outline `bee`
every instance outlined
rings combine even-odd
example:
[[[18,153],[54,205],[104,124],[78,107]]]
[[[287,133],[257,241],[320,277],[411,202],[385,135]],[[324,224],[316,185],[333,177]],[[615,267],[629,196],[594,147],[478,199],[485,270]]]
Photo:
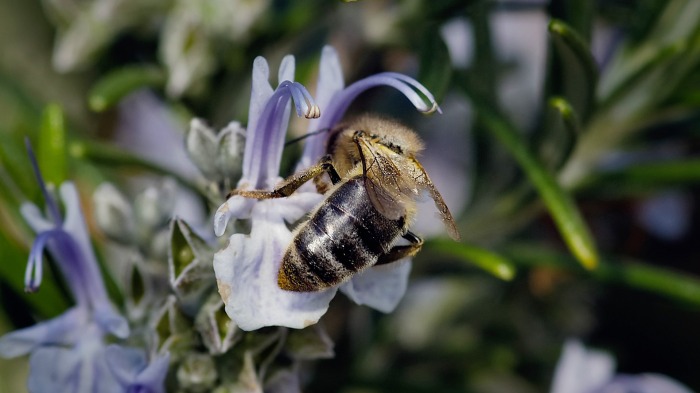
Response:
[[[326,197],[310,214],[308,219],[294,229],[292,242],[286,249],[278,275],[278,284],[281,289],[299,292],[320,291],[346,282],[355,274],[372,266],[388,264],[419,253],[424,241],[408,229],[416,214],[417,199],[426,190],[433,199],[450,236],[458,241],[459,234],[452,216],[442,197],[415,156],[423,149],[423,143],[415,132],[395,121],[374,116],[365,115],[354,121],[333,129],[328,136],[326,155],[315,165],[285,179],[273,191],[255,190],[234,190],[229,194],[259,199],[287,197],[305,183],[313,179],[321,190],[323,183],[317,181],[326,172],[332,184],[325,193]],[[409,244],[397,245],[399,238],[405,238]]]

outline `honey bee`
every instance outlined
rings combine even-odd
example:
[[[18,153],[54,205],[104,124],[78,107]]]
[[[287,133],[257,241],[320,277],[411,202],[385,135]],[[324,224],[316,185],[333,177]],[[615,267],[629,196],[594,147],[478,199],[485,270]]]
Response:
[[[424,241],[408,229],[416,213],[416,203],[422,192],[426,190],[434,201],[451,238],[458,240],[459,236],[454,220],[446,204],[416,157],[423,148],[423,143],[415,132],[392,120],[367,115],[331,131],[328,138],[326,154],[317,164],[286,179],[272,191],[254,190],[234,190],[229,194],[259,199],[287,197],[307,181],[319,179],[326,172],[332,184],[325,193],[326,199],[317,206],[306,221],[298,225],[293,232],[293,238],[284,255],[278,275],[278,284],[281,289],[299,292],[319,291],[346,282],[355,274],[369,267],[391,263],[419,253]],[[408,245],[396,245],[397,240],[402,237],[409,241]]]

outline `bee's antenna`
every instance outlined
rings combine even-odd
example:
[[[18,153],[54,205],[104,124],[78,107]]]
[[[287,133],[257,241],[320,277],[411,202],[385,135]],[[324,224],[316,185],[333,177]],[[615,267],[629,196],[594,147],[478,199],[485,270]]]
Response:
[[[324,133],[328,132],[332,129],[328,128],[330,127],[327,127],[314,131],[306,133],[306,134],[296,138],[294,138],[286,142],[284,146],[286,147],[292,144],[296,143],[305,139],[309,137],[318,135]]]

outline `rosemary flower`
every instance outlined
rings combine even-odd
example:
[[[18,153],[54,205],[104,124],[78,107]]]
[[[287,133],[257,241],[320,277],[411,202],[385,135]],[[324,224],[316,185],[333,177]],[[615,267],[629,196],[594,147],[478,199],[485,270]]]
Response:
[[[302,187],[289,197],[276,199],[256,200],[235,195],[220,207],[215,217],[215,233],[221,236],[230,218],[250,220],[251,230],[249,234],[236,233],[231,236],[227,246],[214,256],[214,265],[219,291],[226,305],[226,313],[244,330],[252,330],[267,326],[284,326],[298,329],[316,323],[325,312],[337,288],[311,293],[301,293],[282,290],[278,287],[277,276],[285,249],[293,241],[289,225],[299,220],[324,199],[310,183]],[[278,174],[289,116],[288,101],[293,98],[297,114],[309,118],[318,118],[318,107],[323,108],[323,114],[317,119],[310,122],[309,130],[314,131],[333,127],[340,121],[348,107],[357,96],[368,89],[379,86],[392,86],[402,93],[422,112],[430,112],[439,109],[432,96],[424,87],[411,78],[397,73],[382,73],[364,79],[344,88],[343,74],[335,50],[326,46],[322,53],[317,94],[319,101],[317,106],[303,86],[291,82],[294,72],[294,59],[290,56],[285,58],[280,68],[280,85],[274,92],[268,81],[269,72],[267,62],[262,58],[256,58],[254,66],[248,130],[243,160],[243,175],[238,184],[239,189],[271,189],[283,179]],[[386,313],[392,311],[404,293],[411,264],[405,261],[369,269],[342,286],[341,290],[358,304],[366,304]],[[308,138],[297,168],[302,169],[316,163],[324,152],[325,138]]]

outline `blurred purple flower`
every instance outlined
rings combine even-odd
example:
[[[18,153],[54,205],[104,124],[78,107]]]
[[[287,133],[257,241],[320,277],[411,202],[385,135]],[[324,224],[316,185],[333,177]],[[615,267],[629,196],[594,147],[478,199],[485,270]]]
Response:
[[[250,235],[233,234],[227,246],[213,257],[219,291],[226,305],[226,312],[242,330],[252,330],[267,326],[281,326],[300,328],[316,323],[326,311],[330,301],[336,293],[336,288],[314,293],[300,293],[281,290],[277,284],[277,275],[285,249],[292,239],[292,234],[287,225],[300,219],[324,198],[308,183],[288,198],[256,200],[235,196],[231,198],[218,209],[215,218],[215,231],[218,236],[223,234],[230,219],[251,219]],[[440,111],[431,93],[412,78],[396,73],[382,73],[364,79],[344,88],[343,74],[335,50],[328,46],[323,49],[320,67],[316,105],[304,87],[297,83],[287,82],[294,77],[294,57],[286,56],[280,68],[279,80],[283,81],[274,92],[268,81],[269,71],[267,63],[262,57],[255,60],[247,137],[243,165],[243,175],[238,185],[238,189],[271,189],[282,180],[279,176],[279,168],[289,114],[288,101],[293,98],[298,116],[318,117],[318,107],[324,107],[322,117],[310,121],[309,132],[331,128],[339,122],[354,99],[367,89],[380,86],[391,86],[403,93],[420,112]],[[365,304],[385,312],[393,311],[405,290],[411,263],[400,263],[369,269],[341,287],[342,291],[358,304]],[[320,137],[308,138],[297,169],[302,169],[315,164],[325,152],[325,139]]]
[[[563,352],[557,365],[552,386],[550,393],[681,393],[693,393],[692,391],[678,382],[666,376],[651,373],[635,375],[614,374],[615,366],[615,359],[604,352],[586,349],[579,341],[570,340],[565,343]]]
[[[115,346],[111,350],[103,340],[108,333],[122,339],[129,336],[129,327],[127,322],[116,310],[109,300],[89,239],[75,186],[70,182],[63,183],[58,191],[65,207],[66,217],[62,217],[57,203],[47,190],[31,152],[29,152],[47,205],[48,214],[45,218],[38,207],[30,203],[22,204],[21,211],[26,220],[38,235],[31,249],[25,277],[26,291],[37,291],[42,279],[42,257],[45,247],[49,250],[64,277],[76,303],[74,307],[55,318],[24,329],[12,332],[0,338],[0,356],[8,358],[30,354],[30,370],[28,387],[31,392],[129,392],[129,387],[141,384],[141,392],[161,392],[165,371],[153,377],[153,368],[145,365],[145,356],[142,350]],[[119,380],[119,375],[131,377]]]

